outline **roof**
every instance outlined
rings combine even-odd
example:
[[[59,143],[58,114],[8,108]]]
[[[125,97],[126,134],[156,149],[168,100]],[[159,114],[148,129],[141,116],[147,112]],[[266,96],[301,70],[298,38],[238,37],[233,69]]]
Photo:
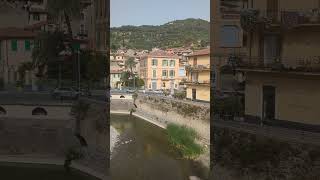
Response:
[[[191,54],[187,55],[188,56],[192,56],[190,57],[194,56],[209,55],[210,55],[210,49],[208,48],[204,49],[195,51]]]
[[[0,28],[0,39],[4,39],[21,38],[35,38],[36,34],[37,35],[36,33],[29,30],[26,30],[22,28],[8,27],[10,28]]]
[[[176,55],[174,55],[165,51],[161,50],[158,50],[151,52],[148,54],[142,57],[158,57],[158,58],[162,57],[175,58],[180,58]]]
[[[112,74],[115,74],[122,73],[122,70],[110,70],[111,75]]]
[[[46,9],[38,7],[30,7],[29,12],[34,13],[48,13]]]
[[[25,27],[26,30],[31,29],[35,29],[40,27],[44,25],[47,25],[49,23],[46,21],[42,21],[37,23],[36,23],[32,25],[29,25]]]

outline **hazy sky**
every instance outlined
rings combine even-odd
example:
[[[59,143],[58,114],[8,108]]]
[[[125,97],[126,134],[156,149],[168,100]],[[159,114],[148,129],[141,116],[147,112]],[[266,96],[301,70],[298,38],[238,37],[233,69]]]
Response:
[[[183,19],[190,18],[199,18],[204,19],[209,21],[210,17],[210,0],[110,0],[111,6],[111,27],[118,27],[124,25],[160,25],[166,23],[170,21]]]

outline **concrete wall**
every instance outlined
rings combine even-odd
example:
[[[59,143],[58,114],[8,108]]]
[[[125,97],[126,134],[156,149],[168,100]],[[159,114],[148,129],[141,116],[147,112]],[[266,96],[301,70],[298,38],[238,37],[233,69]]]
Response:
[[[305,75],[306,76],[292,76],[281,74],[275,74],[267,73],[263,74],[255,73],[250,73],[247,80],[245,94],[245,114],[253,116],[261,117],[262,109],[262,89],[263,85],[271,85],[276,87],[275,112],[275,118],[281,120],[291,121],[295,122],[308,124],[319,125],[320,123],[319,119],[320,115],[318,104],[320,101],[320,80],[317,78]]]
[[[210,106],[188,103],[189,102],[177,101],[168,99],[164,99],[159,97],[153,97],[151,98],[139,96],[136,102],[138,108],[136,109],[138,114],[156,121],[160,121],[161,124],[176,123],[176,124],[185,125],[194,129],[207,144],[210,140]]]
[[[91,100],[86,100],[87,103],[89,103],[89,110],[88,110],[86,118],[81,122],[81,134],[86,140],[88,144],[88,148],[92,151],[95,151],[105,153],[106,157],[110,149],[109,146],[109,141],[110,143],[109,136],[110,138],[109,131],[109,125],[107,115],[108,117],[109,111],[107,111],[107,106],[106,102],[103,102]]]
[[[52,119],[69,119],[70,117],[70,110],[71,106],[58,106],[60,105],[55,106],[51,106],[39,105],[40,106],[34,105],[1,105],[2,108],[5,109],[6,113],[5,115],[0,115],[0,118],[20,118],[29,119],[27,118],[34,119],[47,119],[45,120]],[[36,108],[42,108],[47,112],[47,116],[38,116],[32,115],[32,111]]]

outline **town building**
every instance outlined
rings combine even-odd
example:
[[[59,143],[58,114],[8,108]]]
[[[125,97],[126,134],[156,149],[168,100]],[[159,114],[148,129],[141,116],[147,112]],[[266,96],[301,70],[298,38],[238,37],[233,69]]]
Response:
[[[179,75],[179,57],[175,55],[169,54],[167,52],[159,50],[156,50],[152,52],[145,56],[141,57],[140,62],[139,68],[140,70],[140,78],[144,80],[145,85],[145,89],[159,90],[162,89],[171,89],[171,90],[180,88],[179,87],[179,83],[180,83],[182,79]]]
[[[24,63],[28,62],[32,62],[32,47],[33,41],[36,36],[34,32],[26,30],[22,28],[1,28],[0,31],[0,72],[0,76],[5,86],[10,86],[15,87],[18,80],[24,81],[26,85],[31,85],[34,78],[32,72],[26,72],[25,79],[21,79],[19,72],[19,67]]]
[[[195,51],[193,53],[187,56],[188,62],[186,68],[187,82],[185,83],[186,85],[186,91],[187,99],[193,100],[196,101],[201,101],[210,102],[210,49],[205,49],[201,50]]]
[[[229,66],[230,57],[235,56],[240,56],[246,53],[247,39],[246,34],[243,33],[240,22],[240,13],[243,7],[247,7],[248,1],[238,0],[231,1],[227,0],[219,0],[211,2],[211,16],[212,20],[211,25],[211,34],[215,34],[211,38],[212,46],[210,46],[211,52],[211,81],[212,91],[219,92],[224,94],[228,93],[232,93],[239,90],[240,88],[234,76],[234,72]]]
[[[237,71],[244,77],[245,83],[245,119],[249,122],[287,127],[320,132],[320,112],[317,105],[320,99],[320,17],[319,13],[320,1],[316,0],[303,1],[277,0],[257,0],[247,5],[248,9],[241,14],[244,18],[257,20],[242,25],[250,42],[247,46],[247,52],[246,56],[238,56],[236,63]]]

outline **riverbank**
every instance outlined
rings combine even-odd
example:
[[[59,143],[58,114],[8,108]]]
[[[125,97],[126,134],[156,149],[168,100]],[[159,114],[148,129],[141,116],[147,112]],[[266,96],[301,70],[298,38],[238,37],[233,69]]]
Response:
[[[197,162],[201,163],[202,166],[208,169],[209,169],[210,163],[210,152],[209,145],[206,140],[205,142],[203,139],[198,139],[197,142],[198,143],[203,146],[205,150],[204,153],[194,160]],[[145,113],[138,112],[134,112],[133,115],[148,122],[157,126],[163,129],[166,129],[167,125],[168,124],[164,121],[159,120],[159,118],[155,118]],[[124,114],[129,115],[130,113],[126,111],[110,111],[111,114]]]

